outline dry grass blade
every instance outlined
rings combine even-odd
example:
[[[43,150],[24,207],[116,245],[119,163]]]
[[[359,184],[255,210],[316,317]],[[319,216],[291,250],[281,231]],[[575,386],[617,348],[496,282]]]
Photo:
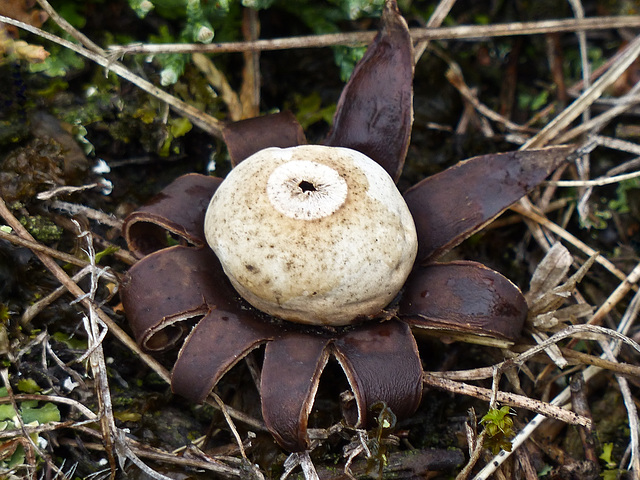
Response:
[[[531,210],[522,207],[518,204],[511,207],[512,210],[548,229],[574,246],[585,253],[589,257],[595,256],[596,262],[600,264],[619,279],[625,281],[628,276],[600,254],[563,228],[552,222],[545,217]],[[635,285],[631,288],[638,289]]]
[[[520,22],[492,25],[467,25],[451,27],[427,28],[410,28],[413,42],[440,40],[469,39],[579,31],[606,30],[620,28],[640,27],[640,16],[604,16],[593,18],[578,19],[548,20],[537,22]],[[333,46],[359,46],[369,44],[377,33],[373,31],[362,32],[327,34],[242,42],[212,43],[208,45],[194,44],[148,44],[116,45],[110,46],[109,51],[118,57],[128,54],[190,53],[227,53],[253,51],[281,50],[307,48],[321,48]]]
[[[535,148],[547,145],[556,137],[590,106],[596,100],[601,97],[605,90],[613,84],[622,74],[636,59],[640,53],[640,37],[636,37],[633,41],[628,44],[625,49],[625,53],[615,63],[611,65],[610,69],[604,74],[590,87],[586,90],[568,107],[542,129],[539,133],[524,144],[520,149]]]

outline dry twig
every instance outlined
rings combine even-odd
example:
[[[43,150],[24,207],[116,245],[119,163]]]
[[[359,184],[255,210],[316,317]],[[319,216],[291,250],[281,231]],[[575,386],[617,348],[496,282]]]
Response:
[[[579,425],[590,429],[592,426],[592,421],[588,418],[577,414],[573,412],[560,407],[513,393],[497,391],[496,396],[497,402],[503,404],[532,411],[556,419],[565,423]],[[423,382],[427,385],[454,393],[466,395],[485,400],[491,400],[493,393],[491,389],[476,386],[458,382],[435,376],[425,373],[423,377]]]
[[[410,29],[413,42],[440,40],[469,39],[564,32],[606,30],[620,28],[640,27],[640,16],[605,16],[591,18],[580,19],[547,20],[538,22],[520,22],[490,25],[467,25],[452,27],[428,28],[414,28]],[[199,52],[204,53],[227,53],[253,51],[266,51],[308,48],[321,48],[333,46],[362,46],[370,43],[377,33],[373,31],[303,36],[287,38],[238,42],[212,43],[207,45],[195,44],[164,44],[152,45],[148,44],[114,45],[109,47],[109,51],[119,56],[130,54],[185,53]]]

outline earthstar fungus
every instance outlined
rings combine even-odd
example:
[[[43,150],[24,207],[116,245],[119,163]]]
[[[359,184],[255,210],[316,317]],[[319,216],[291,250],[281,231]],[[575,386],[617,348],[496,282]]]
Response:
[[[313,325],[346,325],[378,313],[392,301],[402,287],[413,266],[417,250],[417,239],[413,220],[406,204],[391,178],[381,166],[358,151],[344,148],[312,145],[285,148],[268,148],[255,153],[232,170],[214,195],[206,212],[204,230],[209,245],[218,257],[229,280],[242,297],[259,310],[286,320]]]
[[[520,290],[502,275],[475,262],[433,263],[443,254],[483,226],[544,180],[569,155],[569,146],[474,157],[418,183],[404,194],[404,203],[393,183],[400,175],[408,147],[412,118],[413,48],[407,27],[393,1],[386,1],[379,34],[356,67],[339,100],[333,128],[323,146],[306,146],[302,128],[288,112],[228,124],[223,134],[234,168],[226,180],[194,174],[182,176],[126,219],[123,230],[130,249],[141,259],[124,278],[120,294],[135,338],[146,351],[163,351],[183,343],[172,371],[172,391],[202,403],[223,375],[251,351],[265,344],[260,390],[264,422],[279,444],[290,452],[308,449],[307,424],[322,371],[331,357],[339,361],[356,401],[345,405],[343,413],[348,425],[365,428],[369,423],[371,406],[383,401],[400,419],[414,413],[422,396],[422,366],[413,332],[426,331],[503,347],[517,340],[526,316],[526,304]],[[181,240],[180,245],[168,246],[169,233]],[[372,231],[369,241],[361,237],[358,228]],[[328,219],[340,219],[337,231],[327,224]],[[359,195],[370,208],[353,201]],[[328,203],[316,203],[324,195],[330,197]]]

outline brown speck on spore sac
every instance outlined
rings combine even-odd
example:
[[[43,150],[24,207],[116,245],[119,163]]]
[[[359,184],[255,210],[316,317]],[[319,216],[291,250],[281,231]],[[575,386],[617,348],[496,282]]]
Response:
[[[249,272],[254,273],[258,272],[258,269],[253,265],[249,264],[245,264],[245,267]]]

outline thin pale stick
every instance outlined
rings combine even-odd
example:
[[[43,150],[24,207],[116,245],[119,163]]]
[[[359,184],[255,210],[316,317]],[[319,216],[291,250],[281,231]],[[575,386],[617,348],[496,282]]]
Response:
[[[599,135],[594,135],[591,139],[599,145],[603,146],[607,148],[618,150],[630,153],[637,155],[640,155],[640,146],[636,143],[616,138]]]
[[[602,305],[598,309],[593,316],[588,322],[589,324],[596,325],[600,324],[606,315],[612,310],[614,306],[618,304],[630,290],[637,286],[638,281],[640,281],[640,264],[639,262],[621,284],[616,288]]]
[[[83,323],[88,341],[87,350],[78,361],[83,362],[87,357],[94,381],[94,386],[100,413],[99,420],[103,433],[102,438],[110,465],[111,478],[114,479],[117,471],[116,456],[120,456],[122,447],[118,448],[118,429],[115,424],[113,409],[102,342],[108,330],[104,322],[100,322],[96,312],[95,303],[95,297],[98,287],[98,273],[95,261],[95,251],[90,233],[81,231],[79,223],[75,222],[80,231],[78,238],[84,237],[87,246],[84,250],[90,260],[90,288],[89,292],[75,299],[85,298],[89,300],[88,307],[89,316],[83,316]]]
[[[591,186],[603,186],[621,182],[630,179],[640,177],[640,170],[635,172],[609,177],[603,177],[591,180],[568,180],[548,181],[546,184],[562,187]]]
[[[512,122],[505,117],[492,110],[488,107],[479,101],[476,94],[466,85],[460,68],[454,61],[449,61],[449,68],[446,74],[446,78],[473,107],[481,114],[489,119],[502,124],[509,130],[519,132],[532,132],[531,128],[525,127]]]
[[[496,402],[503,404],[524,409],[545,415],[556,419],[568,424],[579,425],[588,428],[592,428],[591,420],[586,417],[581,416],[569,410],[521,395],[508,392],[496,391]],[[483,400],[490,401],[493,395],[492,389],[484,388],[439,377],[434,377],[425,373],[423,376],[423,382],[427,385],[458,394],[462,394],[475,397]]]
[[[636,83],[628,93],[618,99],[613,107],[586,122],[582,122],[574,128],[570,130],[558,137],[556,143],[567,143],[572,141],[577,137],[587,132],[594,133],[605,127],[610,121],[619,116],[626,111],[637,105],[640,101],[638,97],[638,92],[640,92],[640,83]]]
[[[68,212],[72,215],[81,214],[104,225],[116,228],[121,229],[123,222],[114,216],[95,209],[78,204],[57,200],[53,200],[50,204],[52,208]]]
[[[248,459],[239,433],[238,432],[236,427],[227,410],[227,407],[222,400],[218,395],[212,392],[210,395],[218,405],[234,437],[238,446],[242,458],[246,461],[248,465],[252,465],[251,464]]]
[[[567,359],[570,365],[593,365],[612,372],[634,378],[640,378],[640,366],[625,363],[613,362],[601,357],[587,354],[566,348],[559,349]],[[454,381],[470,381],[491,378],[494,367],[482,367],[468,370],[458,370],[439,372],[427,372],[430,376],[435,377],[444,378]],[[529,345],[517,345],[510,349],[518,352],[527,351],[532,347]],[[537,356],[532,359],[535,361],[542,361],[544,364],[550,361],[545,355],[538,358]]]
[[[177,452],[184,450],[184,448],[171,452],[167,452],[132,439],[128,439],[130,448],[137,456],[160,462],[186,467],[192,467],[219,473],[225,476],[233,476],[242,477],[247,475],[243,470],[231,467],[227,465],[220,460],[221,456],[215,457],[209,456],[198,451],[200,458],[189,457]],[[92,429],[85,427],[84,424],[77,423],[68,426],[70,428],[79,431],[91,437],[100,438],[98,432]],[[83,442],[82,446],[92,450],[100,451],[104,451],[104,446],[100,444],[91,442]],[[77,440],[72,439],[61,438],[59,440],[61,444],[65,444],[77,447]],[[229,457],[228,461],[236,461],[235,457]],[[42,427],[26,427],[34,429],[29,431],[36,431],[36,429]]]
[[[72,26],[66,19],[59,15],[57,11],[45,0],[37,0],[40,5],[54,22],[61,28],[77,40],[88,49],[93,51],[100,55],[104,55],[104,51],[100,46],[96,44],[85,35]]]
[[[472,470],[481,457],[484,450],[484,442],[487,436],[487,430],[485,427],[478,437],[469,460],[463,469],[459,473],[456,478],[456,480],[466,480],[471,473]],[[499,368],[494,366],[492,373],[492,387],[490,391],[489,405],[489,409],[495,409],[497,404],[499,395],[503,393],[498,390],[499,379],[501,377]]]
[[[475,39],[493,37],[540,34],[556,32],[565,32],[601,30],[640,27],[640,16],[589,17],[583,20],[569,19],[487,25],[467,25],[452,27],[428,28],[410,28],[411,37],[414,42],[429,40]],[[281,50],[307,48],[321,48],[341,45],[348,46],[360,46],[370,44],[377,32],[369,31],[319,35],[314,35],[244,42],[211,43],[206,45],[196,44],[161,44],[157,45],[139,44],[110,46],[109,50],[117,55],[132,54],[181,53],[227,53],[251,51]]]
[[[576,31],[578,39],[584,88],[589,88],[591,84],[590,80],[591,72],[588,55],[586,35],[585,31]],[[592,192],[592,188],[588,186],[579,188],[579,199],[576,205],[577,210],[580,220],[583,221],[588,218],[589,210],[588,201]],[[581,180],[585,180],[589,178],[590,174],[590,155],[586,154],[577,158],[575,163],[578,174]],[[584,9],[580,0],[568,0],[570,4],[575,16],[580,19],[585,19]],[[587,107],[582,113],[582,123],[588,122],[591,116],[590,107]]]
[[[426,28],[433,29],[440,27],[453,6],[456,0],[440,0],[440,1],[427,22]],[[428,46],[430,39],[422,39],[418,41],[415,41],[414,46],[414,64],[418,64],[417,63]]]
[[[74,256],[43,245],[35,241],[30,240],[14,234],[8,233],[0,229],[0,239],[8,241],[16,245],[30,249],[35,252],[37,251],[68,263],[81,267],[85,267],[90,264],[85,260],[80,259]]]
[[[57,395],[15,394],[13,398],[17,401],[38,401],[56,403],[64,404],[73,407],[90,420],[94,421],[98,418],[97,415],[81,403],[71,398],[61,396]],[[0,397],[0,404],[5,403],[10,403],[10,397]]]
[[[66,293],[67,289],[61,285],[47,295],[36,302],[28,306],[23,313],[20,320],[21,325],[26,326],[42,311],[52,303]],[[86,266],[72,277],[73,282],[77,283],[89,273],[89,266]]]

